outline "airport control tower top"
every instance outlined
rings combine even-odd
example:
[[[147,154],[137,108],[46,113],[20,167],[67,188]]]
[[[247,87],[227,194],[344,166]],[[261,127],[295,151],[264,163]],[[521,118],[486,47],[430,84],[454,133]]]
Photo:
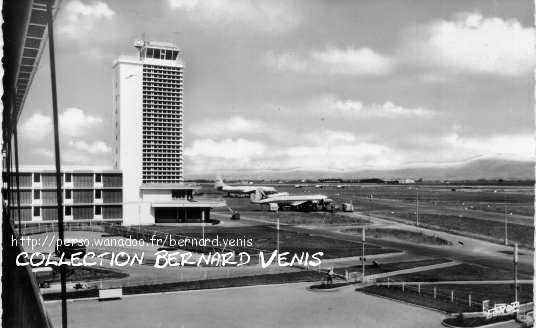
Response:
[[[172,60],[180,60],[180,51],[177,45],[172,43],[152,41],[136,40],[134,43],[134,47],[138,49],[139,55],[139,60],[149,59]]]

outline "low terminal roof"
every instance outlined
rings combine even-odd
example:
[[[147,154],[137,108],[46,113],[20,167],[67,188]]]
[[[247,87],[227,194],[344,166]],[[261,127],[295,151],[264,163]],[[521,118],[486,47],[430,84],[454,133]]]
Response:
[[[140,186],[140,189],[145,190],[196,190],[201,189],[201,186],[193,184],[177,183],[156,183],[148,184],[150,183],[145,183]]]
[[[209,208],[222,207],[226,206],[225,201],[216,199],[204,199],[200,200],[192,201],[181,200],[161,202],[152,202],[151,205],[154,208]]]

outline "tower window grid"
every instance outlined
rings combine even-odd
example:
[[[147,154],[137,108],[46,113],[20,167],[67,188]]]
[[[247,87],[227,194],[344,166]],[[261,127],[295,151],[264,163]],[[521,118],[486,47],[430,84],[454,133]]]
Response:
[[[143,69],[143,132],[142,177],[143,183],[182,183],[182,161],[183,127],[182,71],[182,67],[172,67],[144,64]]]

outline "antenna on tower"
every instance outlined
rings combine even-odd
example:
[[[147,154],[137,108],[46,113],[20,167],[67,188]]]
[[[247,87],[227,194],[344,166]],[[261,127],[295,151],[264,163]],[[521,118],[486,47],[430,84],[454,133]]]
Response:
[[[141,51],[142,49],[145,45],[145,33],[142,33],[141,39],[136,39],[134,42],[134,46],[138,51],[140,59],[142,58],[142,55]]]

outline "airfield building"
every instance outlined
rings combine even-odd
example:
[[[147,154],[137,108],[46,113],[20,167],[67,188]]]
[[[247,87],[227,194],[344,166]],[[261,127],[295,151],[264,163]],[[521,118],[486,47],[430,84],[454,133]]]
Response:
[[[102,220],[119,221],[124,225],[143,225],[167,223],[203,222],[209,219],[211,208],[227,206],[222,199],[194,197],[200,186],[184,183],[183,158],[183,65],[178,47],[170,43],[138,41],[134,44],[138,52],[137,56],[131,57],[122,56],[114,62],[113,91],[114,141],[113,168],[77,167],[63,168],[62,177],[64,216],[66,221]],[[32,223],[57,220],[56,182],[53,168],[27,167],[20,171],[21,222]],[[17,207],[16,191],[14,192],[9,206]]]
[[[112,222],[122,222],[122,175],[120,171],[111,169],[92,167],[72,166],[63,168],[61,175],[64,218],[66,222],[71,221],[83,222],[92,220]],[[54,167],[42,166],[21,166],[19,178],[20,194],[20,210],[14,210],[14,220],[18,224],[20,214],[20,223],[35,223],[56,221],[58,217],[56,185],[56,177]],[[10,205],[13,209],[17,207],[17,192],[11,193]],[[12,185],[16,187],[16,176],[12,175]]]
[[[140,41],[134,43],[139,55],[135,57],[121,57],[114,62],[114,112],[115,130],[114,167],[123,173],[123,225],[141,224],[172,223],[202,221],[208,219],[211,208],[225,206],[223,201],[204,199],[194,199],[194,192],[198,187],[184,183],[183,170],[183,82],[184,67],[178,46],[170,43]]]

